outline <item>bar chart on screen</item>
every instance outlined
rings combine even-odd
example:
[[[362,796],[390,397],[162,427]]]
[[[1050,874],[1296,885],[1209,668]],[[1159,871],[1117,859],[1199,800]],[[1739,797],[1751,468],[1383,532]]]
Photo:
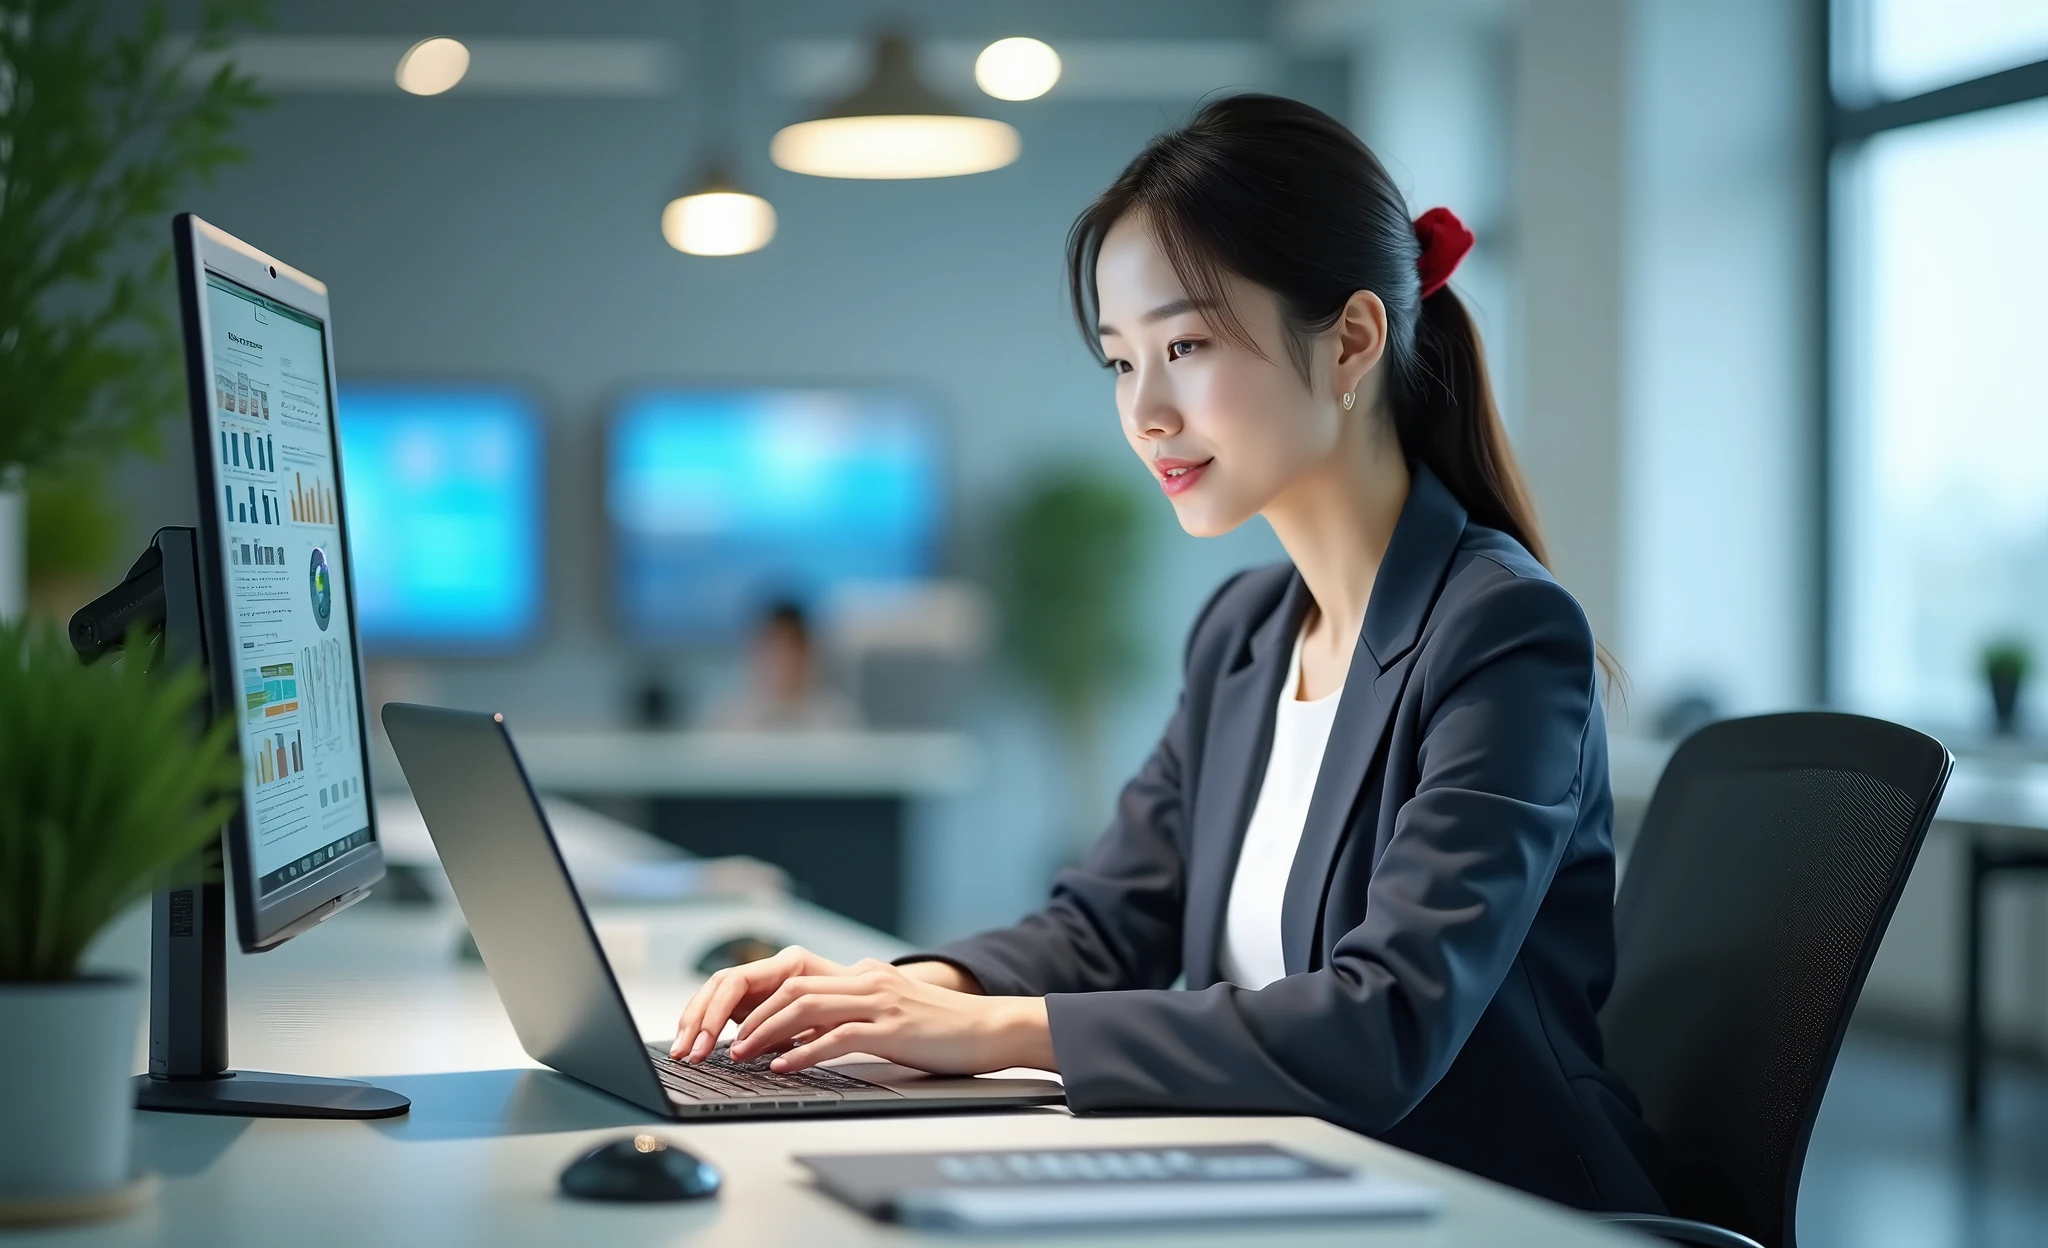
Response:
[[[254,486],[235,487],[231,485],[223,487],[228,519],[233,523],[259,525],[280,525],[284,522],[282,509],[275,491],[261,490]]]
[[[294,485],[291,497],[291,517],[295,522],[331,526],[334,522],[333,492],[316,478],[308,484],[303,473],[294,471],[293,475]]]
[[[275,436],[262,431],[243,428],[222,422],[219,432],[219,461],[221,466],[230,470],[251,473],[273,474],[277,471]]]
[[[303,752],[301,734],[295,731],[288,737],[283,733],[274,733],[255,743],[258,747],[254,765],[256,786],[262,788],[303,771]]]
[[[260,567],[282,567],[284,563],[284,547],[231,538],[228,547],[230,564],[237,566]]]

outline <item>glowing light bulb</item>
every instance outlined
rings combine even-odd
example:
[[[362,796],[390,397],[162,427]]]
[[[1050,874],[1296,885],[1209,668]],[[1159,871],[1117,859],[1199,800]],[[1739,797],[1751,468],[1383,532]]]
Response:
[[[668,203],[661,216],[661,230],[666,241],[679,251],[699,256],[721,256],[743,254],[763,248],[774,236],[777,224],[775,210],[764,198],[736,191],[707,191],[676,198]]]
[[[434,37],[417,42],[403,54],[398,63],[395,76],[398,87],[410,93],[425,96],[438,95],[451,89],[461,81],[469,69],[471,57],[466,45],[452,38]]]
[[[975,65],[975,81],[986,94],[999,99],[1017,101],[1033,99],[1043,95],[1057,83],[1061,73],[1061,61],[1055,50],[1043,41],[1026,37],[1012,37],[999,40],[987,46],[978,56]]]
[[[956,176],[998,169],[1017,160],[1021,144],[1015,128],[997,120],[960,116],[916,115],[884,115],[828,118],[787,126],[771,141],[771,159],[783,169],[818,176],[879,179]]]

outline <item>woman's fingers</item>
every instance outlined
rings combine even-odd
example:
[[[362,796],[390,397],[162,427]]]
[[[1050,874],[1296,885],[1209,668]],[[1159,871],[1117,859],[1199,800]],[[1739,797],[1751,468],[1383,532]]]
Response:
[[[803,976],[787,980],[771,994],[759,1002],[740,1024],[733,1041],[734,1057],[754,1056],[790,1039],[796,1030],[785,1025],[794,1016],[788,1012],[807,1000],[873,998],[875,985],[863,977],[823,976]]]
[[[780,1072],[801,1070],[830,1059],[851,1053],[868,1052],[882,1029],[871,1023],[856,1021],[842,1024],[807,1042],[780,1055],[771,1062],[771,1068]]]
[[[810,994],[828,994],[853,995],[871,993],[881,986],[884,976],[871,971],[858,974],[820,975],[799,976],[784,980],[776,989],[762,997],[740,1021],[734,1040],[736,1046],[749,1040],[753,1033],[764,1021],[778,1013],[793,1001]],[[760,1046],[748,1043],[747,1051],[758,1051]]]
[[[844,969],[798,946],[791,946],[764,960],[716,971],[688,1002],[680,1018],[670,1055],[698,1063],[709,1055],[726,1023],[742,1010],[746,1010],[792,976],[823,971]]]
[[[761,962],[728,969],[721,982],[710,990],[702,1015],[689,1037],[688,1061],[701,1062],[713,1049],[727,1021],[753,1001],[771,991],[777,983],[782,982],[785,972],[776,959],[769,959]]]
[[[708,1000],[726,974],[725,969],[714,973],[691,995],[678,1019],[675,1037],[671,1047],[671,1058],[681,1056],[694,1041],[698,1033]]]
[[[825,1033],[849,1023],[875,1021],[878,1002],[874,994],[856,991],[842,994],[822,992],[803,995],[764,1019],[744,1041],[736,1040],[733,1046],[735,1060],[746,1060],[794,1046],[798,1036],[807,1031]]]
[[[700,1062],[711,1046],[702,1040],[707,1033],[714,1044],[727,1018],[752,989],[754,980],[775,976],[772,966],[776,959],[771,958],[761,962],[723,969],[717,972],[693,995],[680,1020],[673,1050],[675,1055],[688,1055],[688,1060]]]

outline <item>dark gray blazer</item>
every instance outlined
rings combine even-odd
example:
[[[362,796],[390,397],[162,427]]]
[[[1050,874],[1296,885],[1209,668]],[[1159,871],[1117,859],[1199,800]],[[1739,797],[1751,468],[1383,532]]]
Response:
[[[1510,536],[1475,523],[1434,475],[1420,465],[1372,594],[1284,896],[1282,931],[1287,977],[1257,991],[1218,981],[1219,940],[1236,858],[1264,773],[1281,685],[1310,598],[1291,564],[1240,572],[1211,598],[1190,633],[1182,699],[1155,751],[1122,793],[1112,824],[1083,863],[1058,877],[1049,905],[1021,922],[922,954],[957,964],[993,995],[1045,995],[1053,1043],[1073,1109],[1310,1114],[1553,1200],[1590,1209],[1661,1212],[1650,1174],[1653,1141],[1624,1085],[1604,1068],[1596,1018],[1613,976],[1611,794],[1592,633],[1576,601]]]

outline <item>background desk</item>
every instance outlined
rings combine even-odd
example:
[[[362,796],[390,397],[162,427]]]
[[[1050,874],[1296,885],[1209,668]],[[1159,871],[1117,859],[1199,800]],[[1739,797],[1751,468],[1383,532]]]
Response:
[[[645,801],[649,832],[705,856],[747,855],[784,868],[804,894],[824,907],[890,933],[903,931],[903,870],[909,803],[917,797],[958,792],[972,786],[982,773],[982,753],[971,739],[957,734],[924,732],[823,732],[748,733],[614,732],[517,732],[515,738],[536,787],[572,797]]]
[[[166,1178],[157,1205],[123,1222],[8,1237],[47,1246],[428,1245],[720,1245],[809,1248],[927,1242],[905,1230],[872,1224],[813,1190],[791,1156],[800,1152],[1273,1140],[1322,1157],[1423,1180],[1444,1191],[1448,1208],[1434,1220],[1388,1225],[1331,1224],[1299,1230],[1209,1227],[1057,1239],[1130,1248],[1159,1244],[1586,1248],[1647,1242],[1323,1123],[1299,1118],[1076,1118],[1056,1108],[1006,1114],[662,1124],[633,1107],[540,1068],[523,1054],[481,967],[452,957],[461,929],[453,914],[433,908],[363,905],[267,955],[230,958],[233,1060],[248,1067],[373,1078],[414,1098],[410,1117],[370,1124],[138,1114],[139,1161]],[[734,901],[600,912],[596,921],[645,1034],[666,1034],[694,979],[681,968],[728,928],[774,927],[839,960],[901,952],[898,942],[803,904]],[[622,1132],[651,1129],[714,1162],[726,1177],[716,1201],[638,1208],[571,1203],[555,1196],[556,1173],[573,1155]],[[138,932],[123,930],[115,944],[133,944]],[[974,1246],[1014,1242],[977,1236]]]
[[[1987,969],[1986,899],[1990,884],[1999,876],[2048,874],[2048,766],[2012,763],[1965,765],[1960,761],[1942,800],[1938,818],[1954,825],[1966,840],[1967,858],[1962,888],[1964,927],[1962,1018],[1959,1039],[1958,1111],[1965,1127],[1976,1128],[1981,1116],[1986,1043],[1985,992]]]

